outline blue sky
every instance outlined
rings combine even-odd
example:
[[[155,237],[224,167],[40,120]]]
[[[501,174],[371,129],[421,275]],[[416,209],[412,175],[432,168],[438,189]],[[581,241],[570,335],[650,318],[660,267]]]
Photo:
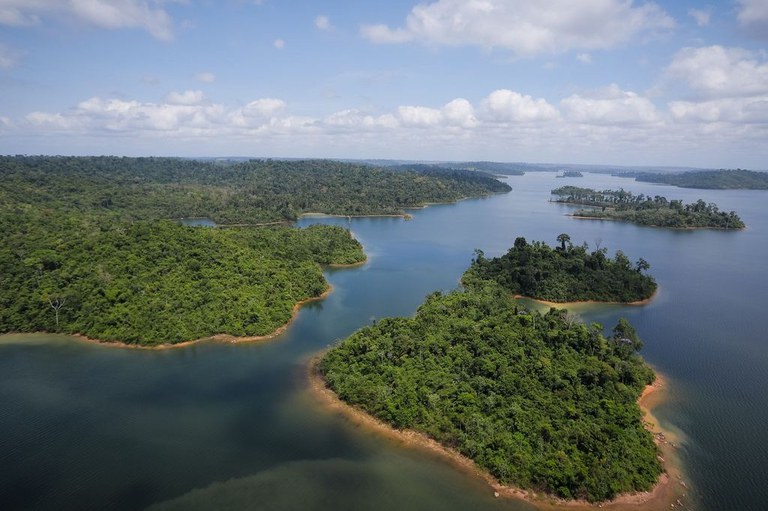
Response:
[[[512,161],[768,169],[768,0],[673,1],[591,0],[444,0],[375,2],[303,0],[0,0],[0,154],[81,154],[367,158]]]

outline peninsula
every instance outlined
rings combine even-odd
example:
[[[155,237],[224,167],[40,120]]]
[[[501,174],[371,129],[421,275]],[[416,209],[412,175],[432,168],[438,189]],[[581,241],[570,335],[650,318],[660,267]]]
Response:
[[[429,173],[390,171],[331,161],[285,161],[257,160],[239,163],[219,163],[169,158],[0,156],[0,237],[0,333],[41,331],[83,335],[88,338],[149,347],[223,336],[251,338],[269,336],[290,321],[297,304],[323,296],[329,287],[320,265],[351,265],[366,260],[361,244],[344,228],[332,226],[293,227],[290,222],[307,211],[344,215],[403,214],[403,208],[509,191],[509,187],[490,177],[472,172]],[[207,217],[223,228],[186,227],[171,219]]]
[[[728,212],[720,211],[716,204],[707,203],[700,199],[694,203],[686,204],[679,200],[669,200],[661,196],[635,195],[622,189],[597,191],[592,189],[572,186],[565,186],[552,190],[551,194],[558,197],[554,202],[588,207],[575,211],[572,216],[578,218],[614,220],[629,222],[641,225],[683,229],[711,228],[718,229],[741,229],[746,226],[739,216],[733,211]]]

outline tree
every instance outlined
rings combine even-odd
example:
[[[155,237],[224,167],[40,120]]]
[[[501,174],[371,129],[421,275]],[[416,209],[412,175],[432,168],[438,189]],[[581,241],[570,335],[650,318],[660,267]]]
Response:
[[[561,248],[564,252],[566,249],[566,243],[570,243],[571,239],[569,235],[565,233],[561,233],[561,234],[557,236],[557,241],[561,244]]]
[[[639,258],[636,264],[636,268],[638,272],[646,271],[650,268],[650,264],[643,258]]]

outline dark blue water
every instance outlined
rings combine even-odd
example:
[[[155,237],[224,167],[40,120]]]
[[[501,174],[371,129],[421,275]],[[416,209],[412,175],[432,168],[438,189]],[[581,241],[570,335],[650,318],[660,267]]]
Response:
[[[355,509],[531,509],[527,504],[497,501],[484,484],[431,457],[377,437],[318,407],[306,390],[305,364],[311,355],[375,319],[390,315],[411,315],[430,291],[453,289],[478,247],[491,257],[507,250],[517,236],[554,243],[557,235],[567,231],[574,242],[622,249],[631,259],[646,258],[661,288],[653,303],[640,307],[610,305],[574,307],[583,318],[611,327],[620,316],[628,316],[645,341],[644,356],[670,380],[670,398],[655,415],[681,438],[680,454],[692,493],[688,503],[700,510],[763,510],[768,499],[768,346],[764,316],[768,300],[768,196],[767,192],[684,190],[588,173],[577,185],[602,188],[623,186],[632,192],[717,203],[724,210],[736,209],[750,227],[744,231],[672,231],[605,221],[576,220],[565,216],[570,207],[548,203],[549,190],[564,183],[548,173],[508,178],[515,190],[506,195],[417,210],[410,221],[394,218],[354,218],[349,225],[369,253],[370,262],[361,268],[329,270],[327,275],[335,290],[326,300],[307,305],[287,333],[269,343],[232,345],[212,343],[165,351],[128,350],[80,343],[61,336],[7,336],[0,339],[0,509]],[[314,218],[301,221],[348,224],[346,219]]]

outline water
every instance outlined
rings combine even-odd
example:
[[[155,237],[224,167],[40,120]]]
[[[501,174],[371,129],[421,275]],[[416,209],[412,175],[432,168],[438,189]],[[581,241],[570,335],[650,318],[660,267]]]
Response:
[[[196,227],[215,227],[218,225],[214,221],[208,218],[183,218],[179,220],[182,225]]]
[[[305,364],[313,354],[380,316],[412,314],[430,291],[453,289],[478,247],[491,257],[506,252],[517,236],[554,243],[557,235],[567,231],[575,243],[598,241],[612,253],[619,247],[633,260],[644,257],[661,287],[658,297],[646,307],[604,305],[573,308],[585,319],[611,327],[621,315],[629,318],[645,341],[644,356],[670,380],[670,399],[656,410],[661,423],[681,437],[680,454],[692,493],[689,504],[700,510],[762,510],[768,497],[768,347],[762,315],[768,300],[768,222],[766,192],[686,190],[587,173],[578,186],[627,189],[633,192],[718,203],[725,210],[736,209],[750,228],[744,231],[671,231],[606,221],[577,220],[564,216],[571,207],[548,203],[549,190],[564,183],[550,173],[508,178],[515,190],[507,195],[416,210],[411,221],[394,218],[314,218],[301,220],[301,225],[317,222],[347,224],[364,245],[371,261],[363,267],[326,272],[335,290],[325,301],[307,304],[286,334],[268,343],[238,345],[206,343],[175,350],[141,351],[78,343],[64,336],[0,336],[0,509],[282,509],[321,510],[360,509],[529,510],[529,504],[497,500],[483,483],[422,452],[408,449],[371,434],[318,406],[306,390]]]

